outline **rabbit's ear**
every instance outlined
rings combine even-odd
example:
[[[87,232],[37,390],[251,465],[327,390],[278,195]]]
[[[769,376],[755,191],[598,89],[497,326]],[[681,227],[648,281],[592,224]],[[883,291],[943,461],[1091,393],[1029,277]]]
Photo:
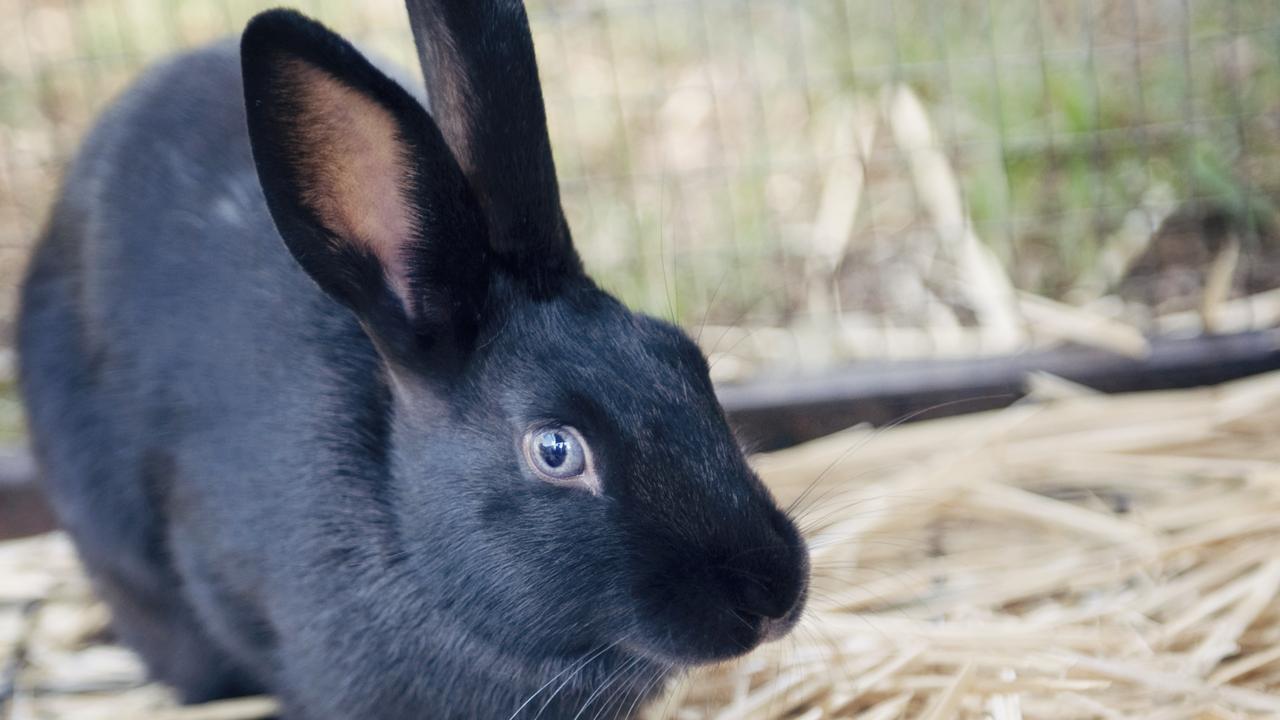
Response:
[[[441,370],[462,357],[474,339],[488,279],[487,225],[475,197],[439,131],[420,104],[340,37],[295,12],[279,10],[258,15],[242,36],[241,55],[248,124],[254,159],[271,215],[294,258],[324,290],[353,309],[383,354],[400,363],[428,364]]]
[[[505,260],[504,265],[542,289],[553,291],[560,280],[582,272],[562,211],[532,39],[522,0],[407,0],[407,6],[430,101],[431,112],[478,195],[492,231],[490,242],[494,251]]]

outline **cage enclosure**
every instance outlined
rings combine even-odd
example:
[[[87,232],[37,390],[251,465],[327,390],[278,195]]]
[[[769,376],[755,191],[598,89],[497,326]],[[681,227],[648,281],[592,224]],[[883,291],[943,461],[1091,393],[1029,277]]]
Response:
[[[777,496],[797,503],[816,558],[813,622],[798,640],[676,684],[650,713],[682,718],[1100,717],[1238,718],[1280,716],[1280,573],[1270,550],[1280,538],[1280,402],[1280,21],[1278,0],[532,0],[528,2],[565,212],[590,273],[628,304],[683,326],[705,351],[724,407]],[[11,342],[17,288],[68,159],[96,115],[150,62],[236,33],[267,4],[253,0],[0,0],[0,260],[0,540],[0,718],[266,718],[276,710],[270,700],[179,710],[106,635],[107,621],[36,490],[15,390]],[[290,2],[355,40],[368,53],[408,69],[418,62],[399,0]]]

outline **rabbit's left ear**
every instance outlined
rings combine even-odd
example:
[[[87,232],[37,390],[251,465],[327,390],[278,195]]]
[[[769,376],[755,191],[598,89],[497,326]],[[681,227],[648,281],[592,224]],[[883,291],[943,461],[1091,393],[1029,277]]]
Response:
[[[522,0],[408,0],[407,6],[429,96],[432,114],[478,195],[492,232],[491,247],[503,265],[537,292],[552,294],[564,279],[581,273],[581,264],[573,248],[561,206],[532,37]]]
[[[353,309],[382,353],[399,364],[428,367],[437,372],[461,363],[476,334],[489,274],[487,228],[476,199],[441,134],[419,103],[375,68],[346,41],[314,22],[292,11],[269,11],[253,19],[242,36],[241,55],[249,132],[255,163],[272,218],[295,259],[325,291]]]

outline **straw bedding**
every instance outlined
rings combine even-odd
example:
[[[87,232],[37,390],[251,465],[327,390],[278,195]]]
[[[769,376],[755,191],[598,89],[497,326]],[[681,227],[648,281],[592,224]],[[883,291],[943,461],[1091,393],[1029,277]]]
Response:
[[[1210,389],[1102,398],[1053,378],[1035,378],[1036,401],[996,412],[879,431],[857,428],[801,447],[757,458],[758,467],[784,503],[793,503],[814,549],[814,588],[807,619],[792,637],[735,662],[682,677],[648,713],[655,718],[1037,718],[1280,718],[1280,405],[1280,373]],[[127,651],[103,642],[107,613],[93,600],[63,536],[50,535],[0,544],[0,718],[142,718],[247,720],[271,713],[270,700],[254,699],[198,708],[173,709],[165,690],[142,683],[139,664]]]

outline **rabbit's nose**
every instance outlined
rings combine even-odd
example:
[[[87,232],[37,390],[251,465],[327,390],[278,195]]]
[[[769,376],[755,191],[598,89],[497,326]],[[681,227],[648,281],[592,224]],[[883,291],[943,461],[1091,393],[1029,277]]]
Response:
[[[720,580],[725,604],[740,618],[758,629],[760,639],[766,640],[784,636],[798,621],[807,598],[808,574],[808,553],[802,541],[785,525],[761,540],[754,540],[721,566]]]
[[[801,580],[795,588],[786,581],[779,581],[773,588],[747,577],[748,582],[739,585],[734,601],[734,612],[743,620],[754,627],[759,641],[770,642],[786,636],[799,621],[807,594],[807,581]]]

